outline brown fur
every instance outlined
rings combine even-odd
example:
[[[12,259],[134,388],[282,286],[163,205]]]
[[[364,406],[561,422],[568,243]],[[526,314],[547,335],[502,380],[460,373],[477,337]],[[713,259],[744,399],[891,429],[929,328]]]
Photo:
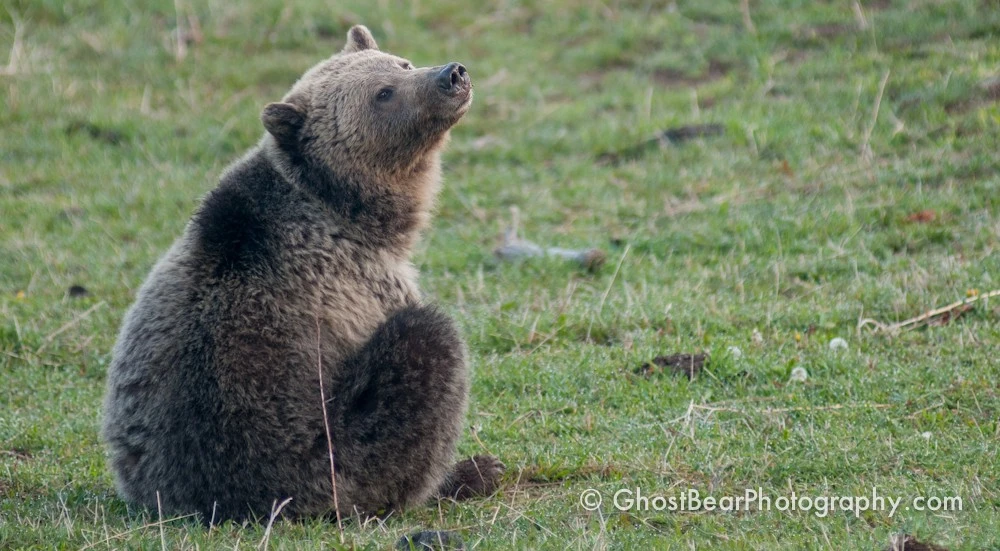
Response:
[[[419,503],[441,489],[475,487],[480,494],[494,491],[503,465],[483,462],[488,477],[466,482],[468,464],[449,474],[451,460],[463,422],[469,386],[464,347],[451,319],[421,302],[416,272],[408,257],[427,221],[440,180],[439,154],[451,128],[468,109],[473,96],[466,72],[458,64],[414,70],[408,61],[379,51],[369,31],[361,26],[351,28],[345,50],[307,71],[280,103],[268,104],[260,116],[267,133],[259,145],[225,172],[176,243],[154,267],[123,324],[108,374],[103,429],[118,490],[126,500],[173,514],[200,512],[206,521],[267,515],[274,503],[292,497],[284,513],[303,515],[329,513],[333,504],[318,372],[321,365],[335,452],[339,505],[342,513],[371,512]]]

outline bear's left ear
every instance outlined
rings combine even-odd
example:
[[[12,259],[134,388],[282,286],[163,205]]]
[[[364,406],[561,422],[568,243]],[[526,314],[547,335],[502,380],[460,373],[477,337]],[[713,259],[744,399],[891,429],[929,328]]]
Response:
[[[282,103],[277,102],[266,105],[261,115],[261,120],[265,128],[281,146],[289,146],[294,144],[305,121],[306,117],[304,110],[292,103]]]
[[[355,25],[348,31],[347,42],[341,53],[351,53],[369,49],[378,50],[378,46],[373,36],[368,28],[362,25]]]

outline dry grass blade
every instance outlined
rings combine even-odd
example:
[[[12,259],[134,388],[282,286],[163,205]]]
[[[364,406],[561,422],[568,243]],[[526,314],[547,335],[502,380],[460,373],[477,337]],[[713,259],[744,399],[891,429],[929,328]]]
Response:
[[[740,7],[744,27],[747,32],[752,35],[756,35],[757,33],[754,23],[753,23],[750,11],[749,0],[741,0]]]
[[[995,290],[987,293],[958,301],[943,307],[928,311],[921,315],[904,321],[892,324],[885,324],[870,318],[859,320],[858,331],[870,325],[874,327],[874,331],[893,333],[905,330],[910,330],[925,326],[945,325],[973,308],[973,303],[982,300],[1000,296],[1000,290]]]
[[[197,516],[195,513],[159,520],[155,522],[145,524],[141,526],[115,534],[111,534],[98,541],[90,543],[80,548],[81,551],[101,546],[106,546],[111,547],[109,543],[115,540],[122,539],[128,536],[151,528],[158,527],[161,531],[164,524]]]
[[[0,66],[0,75],[8,76],[18,74],[20,66],[20,62],[23,56],[24,50],[24,23],[18,19],[14,19],[14,36],[8,58],[8,62],[5,66]]]
[[[162,506],[161,501],[160,494],[157,490],[156,494],[157,508],[160,540],[161,542],[161,549],[166,550],[166,541],[164,528],[162,520]]]
[[[275,505],[272,509],[272,511],[265,529],[264,535],[258,547],[259,551],[267,548],[275,519],[277,518],[281,511],[288,503],[292,501],[292,497],[288,497],[279,504],[275,500]]]
[[[322,355],[320,341],[321,336],[319,319],[317,314],[316,320],[317,342],[317,361],[320,391],[324,425],[327,441],[329,457],[332,490],[334,509],[341,543],[344,543],[344,539],[342,521],[338,501],[335,473],[334,449],[330,431],[323,379],[322,362]]]
[[[719,407],[708,405],[694,405],[693,409],[705,411],[710,413],[719,412],[723,412],[745,414],[751,413],[772,414],[799,412],[835,411],[847,409],[861,409],[865,408],[878,409],[885,409],[891,407],[891,404],[866,403],[860,403],[858,404],[835,404],[827,406],[807,406],[785,407],[779,408],[745,409],[726,407]]]
[[[45,337],[42,345],[38,349],[36,353],[42,352],[56,337],[77,324],[98,309],[106,304],[104,301],[100,301],[89,308],[85,311],[78,315],[55,331]]]
[[[873,154],[870,143],[872,134],[876,125],[878,118],[882,101],[886,86],[890,76],[890,71],[886,70],[881,80],[878,92],[873,109],[870,123],[866,130],[861,148],[861,156],[863,161],[868,162],[873,161]]]
[[[626,245],[626,246],[607,287],[601,298],[597,311],[591,319],[589,323],[586,335],[586,341],[590,341],[592,327],[595,319],[601,315],[607,299],[617,279],[623,263],[629,252],[632,245]]]

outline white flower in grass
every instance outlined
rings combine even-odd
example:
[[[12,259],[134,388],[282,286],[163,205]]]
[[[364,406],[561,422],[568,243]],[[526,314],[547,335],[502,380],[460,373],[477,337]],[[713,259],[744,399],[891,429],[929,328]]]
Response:
[[[800,366],[798,366],[792,370],[789,378],[789,382],[805,382],[808,378],[808,373],[806,369]]]
[[[727,348],[727,352],[733,359],[738,360],[743,357],[743,353],[741,349],[735,346],[730,346]]]
[[[836,337],[831,340],[829,344],[830,351],[848,350],[848,344],[846,340],[840,337]]]

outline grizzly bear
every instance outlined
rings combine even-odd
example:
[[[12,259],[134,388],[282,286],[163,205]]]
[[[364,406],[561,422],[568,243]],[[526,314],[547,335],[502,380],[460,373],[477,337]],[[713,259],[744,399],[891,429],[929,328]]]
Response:
[[[281,514],[295,516],[332,514],[335,506],[341,515],[374,514],[418,504],[434,495],[457,498],[492,493],[504,468],[494,457],[479,456],[451,465],[464,420],[470,386],[464,345],[453,322],[435,307],[423,304],[410,256],[431,211],[440,182],[440,155],[452,128],[469,109],[473,97],[470,75],[460,63],[416,69],[408,60],[381,52],[367,27],[354,26],[342,51],[307,71],[280,102],[267,105],[260,116],[266,132],[258,145],[224,172],[217,187],[205,197],[180,238],[156,264],[124,319],[108,372],[102,430],[117,488],[124,500],[169,514],[200,514],[204,522],[265,518],[290,497]]]

